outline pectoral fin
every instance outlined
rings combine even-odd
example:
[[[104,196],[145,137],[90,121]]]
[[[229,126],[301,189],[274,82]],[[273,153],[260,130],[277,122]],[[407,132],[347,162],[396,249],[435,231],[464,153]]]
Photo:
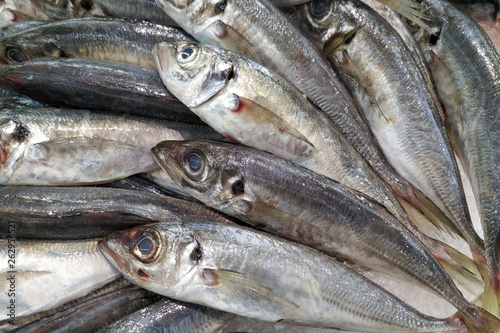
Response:
[[[236,96],[239,100],[239,107],[233,112],[237,112],[243,117],[250,117],[252,120],[252,122],[259,123],[269,123],[275,127],[279,132],[287,134],[301,141],[314,148],[315,148],[313,144],[303,135],[296,129],[291,126],[286,120],[277,115],[266,108],[253,101],[240,96]]]
[[[225,270],[218,270],[204,269],[203,276],[206,276],[212,287],[217,289],[221,293],[234,299],[246,304],[250,307],[260,309],[272,309],[279,307],[285,310],[293,311],[297,309],[298,305],[285,297],[276,293],[270,288],[256,281],[244,274],[235,271]]]
[[[335,37],[326,42],[324,48],[323,53],[325,57],[329,57],[333,55],[337,51],[341,50],[345,45],[349,43],[356,34],[364,25],[352,27],[349,30],[336,32]]]
[[[217,21],[208,28],[217,38],[221,40],[224,46],[228,49],[242,55],[247,58],[256,62],[261,63],[261,60],[249,41],[242,35],[236,30],[221,21]]]
[[[412,0],[377,0],[391,8],[395,11],[418,25],[432,34],[438,33],[439,29],[430,26],[423,21],[432,21],[430,17],[424,13],[424,7],[422,1]]]

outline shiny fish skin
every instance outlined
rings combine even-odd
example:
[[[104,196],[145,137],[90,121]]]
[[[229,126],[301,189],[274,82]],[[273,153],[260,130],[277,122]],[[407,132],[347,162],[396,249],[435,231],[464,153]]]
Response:
[[[203,120],[223,135],[249,146],[270,152],[334,179],[371,197],[385,205],[396,216],[403,221],[406,217],[405,213],[390,190],[367,163],[334,126],[329,123],[327,117],[317,109],[297,90],[280,77],[260,65],[237,54],[206,45],[187,42],[170,43],[164,42],[155,47],[155,52],[161,77],[167,88]],[[188,59],[182,59],[185,48],[194,51]]]
[[[16,329],[11,333],[47,333],[66,332],[81,333],[94,332],[103,326],[152,304],[158,300],[161,296],[152,293],[134,286],[130,286],[117,290],[105,294],[86,301],[73,307],[57,313],[51,316]]]
[[[185,122],[202,123],[200,119],[196,116],[164,87],[157,70],[124,63],[92,59],[70,58],[40,58],[24,62],[0,66],[0,87],[11,89],[19,93],[55,107],[80,108],[84,105],[86,109],[128,113]]]
[[[120,273],[107,261],[98,249],[96,239],[76,241],[60,241],[46,240],[40,241],[16,240],[15,245],[16,256],[15,260],[16,318],[52,308],[87,294],[120,277]],[[9,275],[8,260],[3,260],[0,264],[0,291],[0,302],[7,305],[9,301],[8,292],[10,283],[7,279]],[[0,239],[0,253],[4,258],[8,258],[7,253],[8,249],[7,240]],[[0,316],[0,320],[8,319],[5,310]]]
[[[182,333],[186,332],[195,333],[208,333],[219,332],[220,328],[236,317],[233,313],[224,312],[193,304],[181,302],[169,299],[165,299],[132,314],[98,331],[97,333],[154,333],[158,332],[167,333]]]
[[[267,321],[282,320],[322,327],[329,327],[370,332],[407,331],[419,332],[464,331],[461,322],[454,319],[441,320],[425,316],[406,305],[365,278],[329,257],[312,249],[239,226],[200,222],[188,222],[181,224],[159,223],[114,233],[98,244],[109,260],[121,270],[126,278],[147,289],[179,300],[191,302]],[[151,245],[140,251],[136,244],[144,240]],[[150,263],[145,264],[141,259]]]
[[[220,214],[202,205],[170,197],[139,191],[105,188],[89,187],[37,187],[16,186],[12,187],[0,187],[0,237],[5,237],[9,223],[16,223],[16,236],[20,238],[71,239],[79,239],[103,236],[113,231],[127,229],[137,225],[161,221],[172,221],[193,220],[202,218],[223,223],[232,223]]]
[[[398,173],[412,183],[437,205],[452,220],[452,229],[466,240],[476,254],[484,253],[484,244],[473,228],[456,160],[442,121],[427,84],[412,56],[400,38],[386,21],[362,2],[340,0],[322,2],[328,4],[322,13],[315,13],[313,5],[303,5],[299,11],[302,18],[302,29],[311,37],[318,49],[325,50],[332,41],[351,31],[356,31],[354,35],[342,46],[342,50],[329,58],[332,65],[340,71],[346,71],[368,94],[379,110],[360,108],[365,118],[387,159]]]
[[[14,23],[4,26],[0,28],[0,37],[3,37],[28,29],[48,23],[48,21],[38,20],[32,20],[30,21],[23,21]]]
[[[98,18],[77,18],[50,23],[14,34],[0,39],[0,62],[9,64],[47,56],[58,57],[75,57],[118,61],[152,68],[156,68],[152,54],[152,46],[163,40],[193,40],[186,34],[178,28],[149,23],[145,21],[135,22],[120,19]]]
[[[189,1],[185,0],[156,0],[159,6],[184,29],[202,43],[210,44],[240,53],[251,59],[258,61],[290,82],[309,98],[321,109],[342,133],[350,144],[357,150],[389,185],[396,197],[407,202],[421,210],[423,209],[420,194],[388,165],[369,129],[362,119],[354,101],[347,90],[340,82],[329,64],[302,32],[283,14],[272,4],[266,0],[252,0],[222,1],[223,6],[219,7],[219,0],[204,1],[200,0]]]
[[[221,137],[207,126],[169,121],[132,115],[118,115],[111,113],[83,110],[67,110],[47,108],[26,109],[22,112],[8,107],[0,111],[0,139],[1,145],[0,183],[6,185],[75,185],[107,182],[141,172],[151,171],[158,168],[150,152],[151,148],[161,141],[168,139],[204,138],[217,140]]]
[[[429,39],[423,41],[424,49],[433,53],[429,55],[430,65],[438,87],[438,91],[446,105],[450,134],[455,149],[464,166],[471,183],[483,227],[487,261],[491,282],[496,292],[500,293],[500,268],[498,252],[500,233],[500,220],[498,212],[500,205],[500,155],[498,151],[498,144],[500,136],[500,56],[491,42],[484,32],[471,18],[444,1],[433,1],[425,1],[430,14],[441,19],[434,22],[440,29],[439,35],[433,44],[429,44]],[[449,70],[444,75],[438,69],[440,63]],[[442,80],[446,78],[447,74],[453,83],[442,85]]]
[[[204,141],[167,141],[159,144],[153,150],[156,159],[178,184],[194,196],[209,206],[235,217],[255,227],[319,250],[331,256],[350,261],[362,266],[383,272],[405,280],[411,279],[415,282],[442,296],[463,312],[475,315],[480,310],[468,302],[426,247],[381,206],[363,195],[327,178],[266,153],[251,148],[228,144]],[[204,175],[198,180],[187,162],[190,156],[200,157],[202,168],[196,172]]]

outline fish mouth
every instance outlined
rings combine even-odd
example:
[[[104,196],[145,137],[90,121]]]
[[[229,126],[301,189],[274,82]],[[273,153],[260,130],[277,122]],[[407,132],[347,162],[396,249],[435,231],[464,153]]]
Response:
[[[154,158],[157,162],[160,167],[177,183],[179,183],[179,178],[177,175],[176,168],[169,164],[177,160],[176,154],[171,151],[166,150],[162,147],[158,147],[158,145],[152,148],[151,151]],[[161,156],[161,155],[167,154],[171,156],[170,158],[166,158]]]
[[[129,263],[117,253],[116,252],[112,250],[108,244],[110,241],[107,236],[106,238],[105,236],[104,240],[98,242],[98,246],[105,257],[116,267],[123,272],[129,273],[131,270]]]

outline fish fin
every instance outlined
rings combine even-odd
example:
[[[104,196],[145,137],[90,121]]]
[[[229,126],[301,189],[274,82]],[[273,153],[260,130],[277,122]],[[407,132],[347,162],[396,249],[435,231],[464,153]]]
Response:
[[[313,144],[302,134],[296,129],[289,124],[286,120],[272,112],[266,108],[251,100],[246,98],[234,95],[239,101],[237,108],[234,112],[237,112],[245,116],[245,115],[251,117],[254,121],[258,123],[263,122],[267,122],[271,124],[280,132],[285,133],[299,140],[304,142],[313,148],[315,148]]]
[[[398,198],[402,206],[408,215],[410,219],[422,233],[430,236],[439,238],[441,233],[445,233],[453,237],[461,237],[459,232],[448,218],[427,198],[424,195],[420,200],[424,200],[424,202],[420,202],[418,209],[404,199]]]
[[[229,295],[233,298],[238,299],[246,303],[249,307],[254,308],[268,309],[278,306],[288,310],[296,310],[299,306],[285,297],[276,293],[269,287],[258,282],[244,274],[235,271],[225,270],[220,270],[204,269],[202,274],[212,282],[211,286],[224,294]]]
[[[432,22],[432,18],[425,14],[423,5],[421,1],[413,0],[377,0],[391,8],[395,11],[429,32],[433,34],[437,33],[439,30],[438,28],[432,27],[423,21],[428,21]]]
[[[333,55],[337,51],[341,50],[345,44],[348,44],[356,34],[364,25],[360,25],[351,28],[350,30],[336,32],[335,37],[326,42],[323,51],[323,55],[327,58]]]
[[[209,27],[208,28],[218,39],[223,40],[225,47],[230,47],[230,50],[235,52],[249,59],[258,63],[262,63],[260,58],[249,41],[242,35],[238,31],[227,25],[223,21],[218,20]]]
[[[498,318],[487,311],[477,306],[475,308],[474,315],[466,316],[462,313],[456,314],[455,317],[462,319],[470,333],[500,333],[500,322],[499,318]]]
[[[455,281],[470,292],[475,295],[482,293],[484,286],[484,282],[481,274],[477,267],[476,262],[464,254],[447,244],[435,239],[428,238],[425,240],[428,248],[441,264],[445,270],[452,278]]]
[[[495,291],[492,285],[488,274],[486,274],[485,279],[484,294],[483,292],[482,304],[481,306],[487,311],[490,313],[498,316],[500,313],[500,309],[498,295]]]

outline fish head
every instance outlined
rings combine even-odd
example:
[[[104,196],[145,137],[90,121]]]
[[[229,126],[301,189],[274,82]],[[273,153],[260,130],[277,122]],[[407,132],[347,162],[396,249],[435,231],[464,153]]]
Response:
[[[0,119],[0,163],[3,174],[5,172],[4,168],[11,169],[19,157],[27,143],[30,131],[27,126],[17,119],[7,116]]]
[[[321,51],[325,50],[327,44],[332,42],[332,40],[340,33],[341,27],[345,22],[339,12],[337,1],[329,0],[317,0],[296,6],[296,13],[300,29],[306,34],[316,47],[317,49]]]
[[[233,70],[232,61],[225,54],[216,52],[213,48],[196,43],[188,42],[163,42],[155,46],[154,51],[155,58],[162,81],[169,91],[183,103],[189,107],[195,107],[201,105],[215,95],[226,86],[232,76]]]
[[[7,36],[0,39],[0,46],[1,50],[0,57],[0,63],[11,64],[22,62],[37,58],[46,57],[72,57],[73,55],[67,52],[59,46],[57,39],[50,36],[45,36],[41,34],[37,28],[31,28]]]
[[[180,187],[194,197],[211,207],[225,211],[239,205],[241,200],[252,200],[252,196],[245,184],[242,168],[238,167],[238,163],[231,159],[235,145],[219,142],[187,140],[188,141],[165,141],[154,147],[152,151],[155,158],[160,165]]]
[[[183,288],[193,277],[199,268],[200,248],[195,236],[185,231],[180,224],[171,223],[154,223],[156,224],[145,225],[122,231],[118,231],[106,236],[99,244],[101,251],[114,266],[121,271],[125,278],[137,285],[154,292],[172,297],[181,292]]]

